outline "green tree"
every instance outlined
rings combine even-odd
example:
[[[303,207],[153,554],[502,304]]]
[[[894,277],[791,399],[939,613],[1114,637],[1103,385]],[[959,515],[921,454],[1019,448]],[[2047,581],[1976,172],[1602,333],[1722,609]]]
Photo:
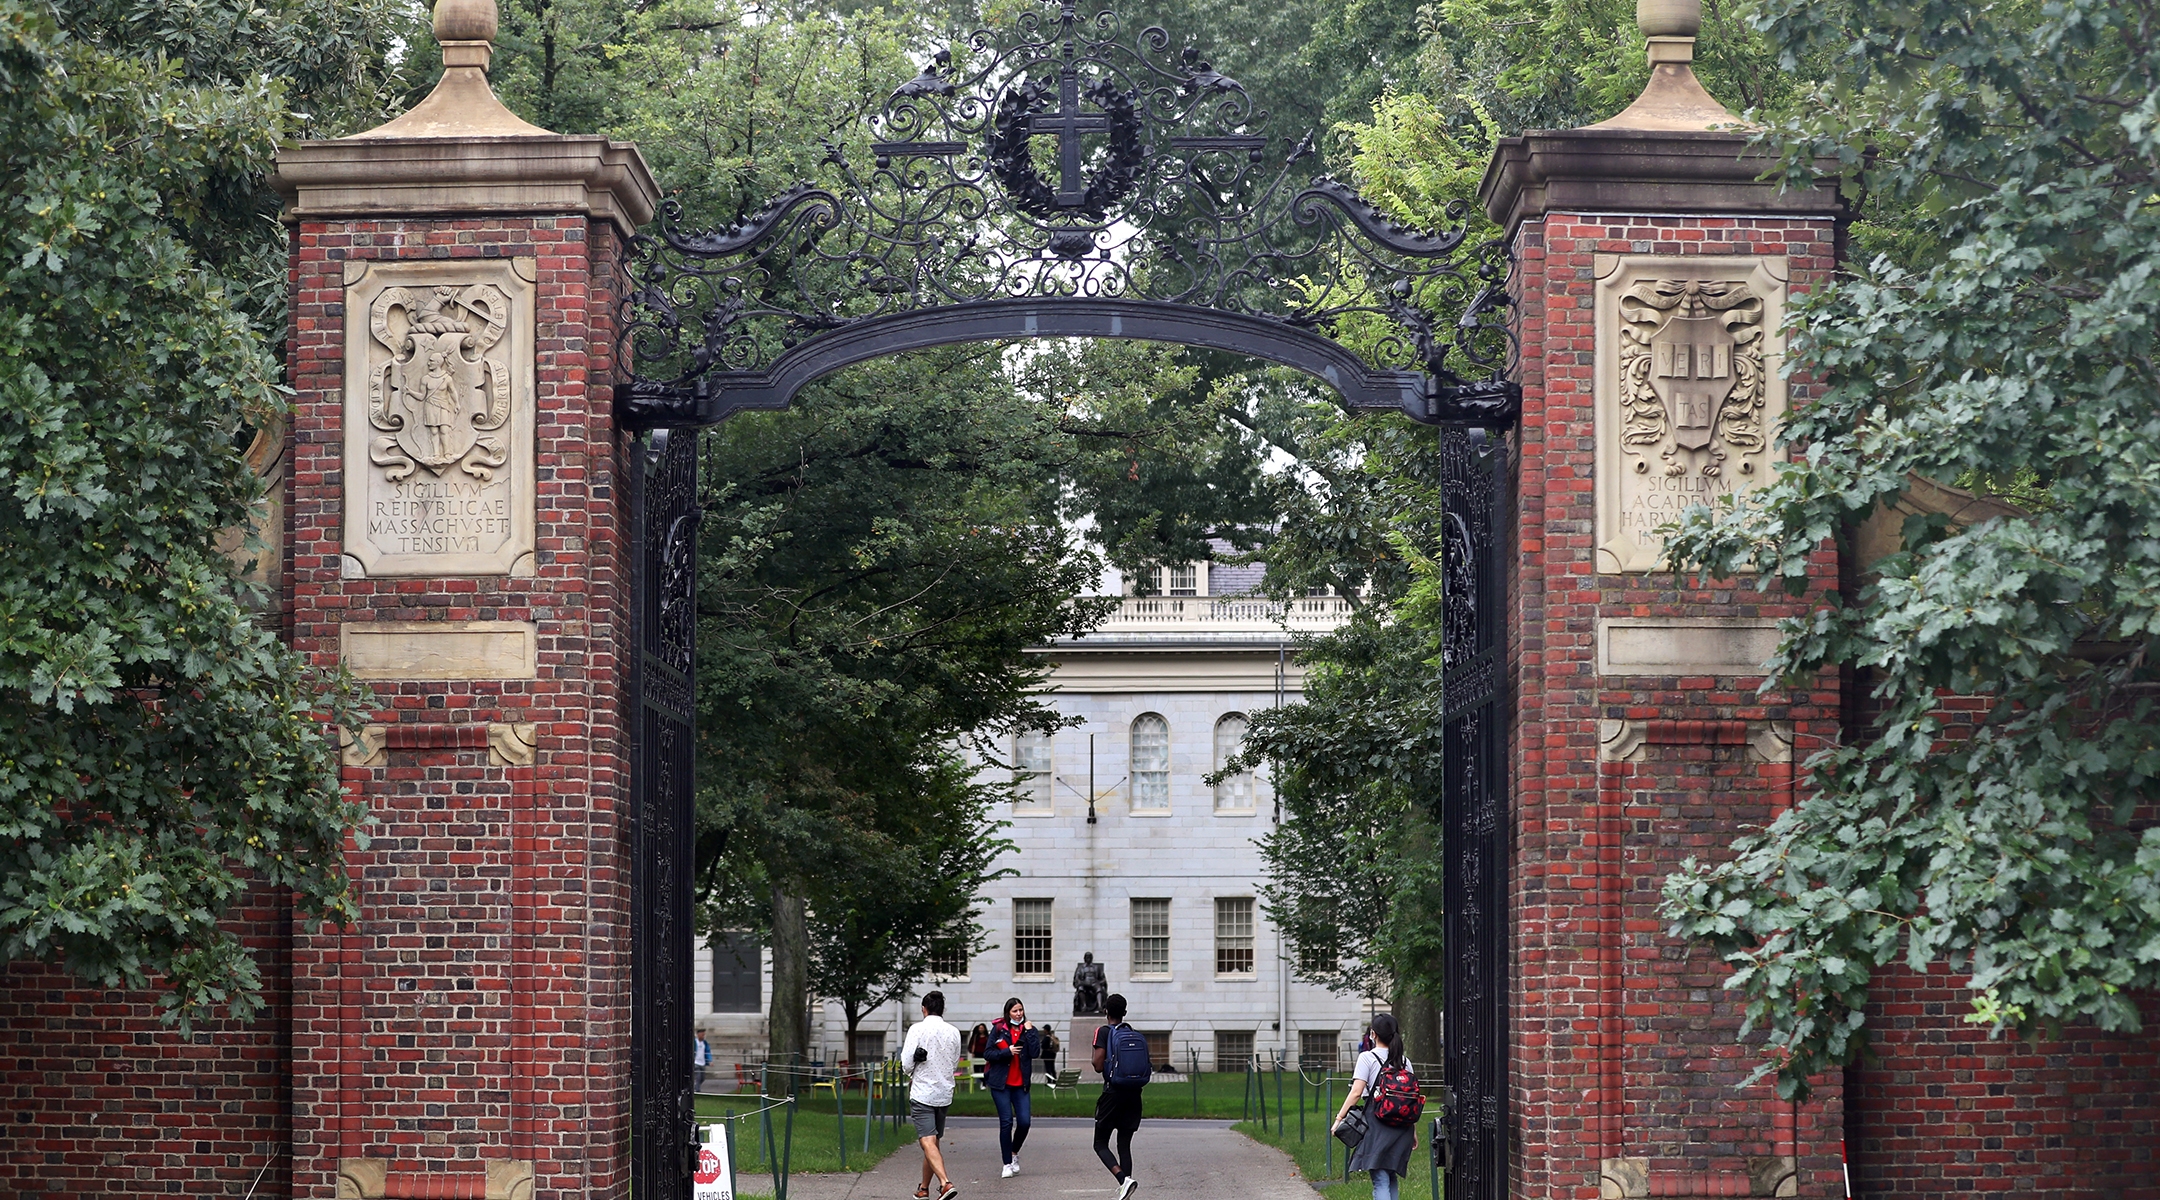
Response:
[[[371,96],[354,82],[381,59],[379,7],[329,17],[310,4],[0,3],[0,494],[0,864],[0,958],[57,961],[95,985],[164,988],[165,1015],[186,1025],[221,1008],[242,1019],[260,1009],[258,968],[220,918],[250,886],[287,887],[304,914],[350,917],[342,848],[362,812],[343,795],[330,723],[354,724],[355,693],[310,671],[252,618],[248,589],[216,547],[219,531],[249,522],[262,491],[235,448],[243,423],[283,411],[279,366],[249,288],[263,286],[270,244],[283,245],[263,182],[278,140],[309,128],[293,105],[320,99],[327,117],[366,108]]]
[[[987,784],[975,778],[975,765],[957,753],[925,764],[911,793],[886,806],[897,828],[886,836],[856,842],[847,861],[829,861],[812,903],[808,980],[811,993],[839,1001],[844,1015],[850,1057],[861,1020],[880,1005],[903,998],[926,974],[935,952],[960,950],[970,955],[989,948],[977,919],[978,897],[989,884],[1013,872],[994,864],[1012,843],[994,834],[999,825],[989,815],[995,802],[1010,799],[1010,784]]]
[[[1667,881],[1666,909],[1680,931],[1724,950],[1786,1095],[1861,1049],[1872,972],[1897,960],[1969,973],[1974,1020],[2002,1031],[2087,1019],[2108,1030],[2137,1027],[2136,993],[2160,986],[2160,828],[2153,823],[2160,744],[2151,700],[2160,609],[2160,393],[2154,354],[2160,323],[2160,48],[2149,6],[2073,0],[2050,4],[1893,2],[1837,7],[1770,0],[1759,23],[1787,65],[1818,56],[1835,62],[1822,87],[1772,135],[1797,176],[1817,153],[1837,156],[1866,196],[1912,212],[1922,238],[1942,249],[1915,269],[1881,256],[1807,298],[1791,324],[1791,361],[1822,388],[1786,431],[1807,455],[1741,506],[1688,512],[1673,543],[1679,556],[1719,576],[1752,567],[1763,587],[1803,588],[1808,557],[1830,540],[1852,553],[1851,530],[1922,480],[2023,487],[2029,511],[1960,527],[1937,515],[1906,520],[1900,545],[1845,597],[1788,626],[1774,666],[1792,678],[1847,667],[1877,714],[1849,740],[1810,762],[1811,795],[1717,864],[1696,864]],[[1947,693],[1986,702],[1968,721],[1942,711]]]
[[[775,960],[772,1051],[781,1057],[801,1050],[814,940],[824,944],[827,979],[846,974],[866,998],[883,972],[863,969],[877,947],[832,948],[839,929],[870,930],[854,871],[892,884],[877,905],[919,912],[917,935],[962,920],[989,863],[978,843],[997,840],[988,808],[998,791],[955,782],[952,746],[976,731],[1055,726],[1059,718],[1030,692],[1046,671],[1026,649],[1092,627],[1105,607],[1080,601],[1099,569],[1058,520],[1056,480],[1063,453],[1059,411],[1021,398],[1001,373],[997,347],[967,347],[869,363],[807,390],[788,413],[738,418],[708,433],[700,593],[700,807],[708,838],[708,927],[738,927],[746,919],[770,930]]]

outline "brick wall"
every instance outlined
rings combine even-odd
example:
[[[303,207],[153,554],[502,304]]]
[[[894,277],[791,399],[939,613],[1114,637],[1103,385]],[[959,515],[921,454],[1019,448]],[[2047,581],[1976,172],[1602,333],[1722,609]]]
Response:
[[[402,682],[377,686],[390,736],[386,766],[345,768],[379,823],[349,857],[363,917],[357,930],[302,930],[294,944],[292,1116],[296,1195],[329,1196],[338,1157],[390,1158],[400,1170],[473,1168],[486,1159],[533,1159],[540,1196],[616,1196],[624,1190],[627,1062],[626,903],[618,816],[627,792],[617,667],[625,660],[629,619],[611,397],[611,276],[617,245],[611,226],[566,217],[302,223],[293,252],[295,405],[285,621],[294,648],[327,666],[338,659],[341,623],[373,621],[529,620],[538,626],[539,678],[528,681]],[[497,258],[536,259],[537,573],[532,578],[342,578],[343,260]],[[531,766],[490,766],[488,723],[535,723],[538,756]]]
[[[58,968],[23,961],[0,967],[0,1195],[13,1200],[64,1200],[79,1196],[244,1195],[252,1184],[262,1196],[285,1195],[287,1186],[289,973],[286,907],[282,892],[254,892],[232,914],[263,970],[265,1009],[252,1023],[211,1022],[185,1036],[159,1023],[156,994],[93,989]]]
[[[1940,965],[1923,976],[1901,966],[1879,973],[1867,1015],[1872,1055],[1846,1072],[1854,1194],[1874,1198],[1998,1193],[2049,1200],[2153,1200],[2160,1197],[2160,1023],[2160,1000],[2143,1004],[2144,1034],[2118,1035],[2078,1026],[2037,1042],[1995,1038],[1962,1020],[1973,999],[1960,980]]]
[[[1600,617],[1781,617],[1801,610],[1791,598],[1759,595],[1750,584],[1693,587],[1669,574],[1598,575],[1595,557],[1593,380],[1595,371],[1594,254],[1786,254],[1795,295],[1833,268],[1836,230],[1829,219],[1551,215],[1523,224],[1517,235],[1525,416],[1516,443],[1518,551],[1509,591],[1512,680],[1519,709],[1512,740],[1517,834],[1512,879],[1519,920],[1511,965],[1515,1019],[1511,1042],[1514,1195],[1582,1199],[1598,1196],[1601,1159],[1648,1158],[1653,1175],[1744,1175],[1752,1158],[1797,1154],[1803,1195],[1836,1195],[1840,1098],[1833,1084],[1797,1114],[1766,1086],[1735,1087],[1755,1064],[1735,1038],[1742,1014],[1717,985],[1725,972],[1714,957],[1668,939],[1654,913],[1662,879],[1688,855],[1715,855],[1742,824],[1759,824],[1792,799],[1790,766],[1749,754],[1748,734],[1769,722],[1792,722],[1801,757],[1838,732],[1839,699],[1834,679],[1802,693],[1757,696],[1755,678],[1601,677],[1596,672],[1595,628]],[[1638,761],[1600,763],[1600,720],[1658,721]],[[1836,564],[1827,551],[1815,566],[1823,588],[1835,586]],[[1789,402],[1803,403],[1807,388],[1796,382]]]

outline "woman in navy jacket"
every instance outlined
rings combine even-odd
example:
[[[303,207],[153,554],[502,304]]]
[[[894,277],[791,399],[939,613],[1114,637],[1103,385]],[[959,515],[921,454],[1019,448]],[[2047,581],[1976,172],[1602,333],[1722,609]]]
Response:
[[[989,1088],[999,1116],[1000,1146],[1003,1162],[1002,1176],[1008,1178],[1019,1173],[1018,1155],[1031,1126],[1031,1097],[1029,1081],[1034,1062],[1041,1050],[1041,1032],[1027,1021],[1023,1002],[1017,997],[1007,1000],[1002,1017],[991,1025],[984,1052],[984,1082]]]

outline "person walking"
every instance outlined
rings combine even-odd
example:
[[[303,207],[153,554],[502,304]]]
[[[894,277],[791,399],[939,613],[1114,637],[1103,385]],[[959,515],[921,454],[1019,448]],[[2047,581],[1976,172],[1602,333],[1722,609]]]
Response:
[[[939,1185],[938,1200],[951,1200],[959,1193],[948,1174],[940,1143],[954,1093],[955,1075],[963,1052],[960,1032],[942,1018],[946,1000],[940,991],[927,992],[920,1001],[922,1019],[910,1027],[904,1039],[900,1059],[910,1076],[910,1115],[923,1155],[921,1183],[914,1195],[919,1200],[930,1200],[933,1180]]]
[[[1138,1033],[1126,1022],[1127,1000],[1114,992],[1103,1003],[1111,1024],[1098,1027],[1093,1038],[1092,1067],[1105,1081],[1096,1107],[1093,1149],[1118,1182],[1116,1200],[1128,1200],[1136,1188],[1130,1144],[1142,1119],[1142,1092],[1152,1073],[1151,1055],[1144,1034]],[[1113,1131],[1117,1138],[1117,1152],[1113,1157],[1109,1144]]]
[[[693,1091],[702,1093],[709,1066],[712,1060],[712,1051],[703,1029],[697,1029],[694,1034],[694,1040],[692,1049]]]
[[[1041,1037],[1041,1065],[1046,1083],[1053,1083],[1056,1078],[1056,1061],[1062,1046],[1054,1030],[1048,1027],[1043,1027],[1039,1030]]]
[[[1001,1018],[991,1024],[984,1052],[985,1078],[998,1113],[1003,1179],[1020,1174],[1018,1155],[1031,1127],[1031,1098],[1030,1087],[1032,1066],[1040,1051],[1040,1031],[1027,1021],[1023,1002],[1017,996],[1006,1001]]]
[[[1414,1120],[1409,1126],[1397,1126],[1378,1121],[1368,1121],[1365,1135],[1352,1152],[1346,1169],[1371,1172],[1374,1200],[1398,1200],[1401,1180],[1407,1172],[1409,1156],[1417,1145]],[[1378,1013],[1372,1018],[1370,1031],[1374,1046],[1358,1055],[1352,1083],[1330,1129],[1339,1128],[1350,1110],[1378,1090],[1383,1073],[1405,1066],[1406,1058],[1397,1020],[1389,1013]]]

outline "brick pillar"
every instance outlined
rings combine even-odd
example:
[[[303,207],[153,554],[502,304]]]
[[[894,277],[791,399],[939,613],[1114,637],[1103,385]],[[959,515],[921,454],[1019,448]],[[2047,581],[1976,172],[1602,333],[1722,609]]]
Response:
[[[484,75],[495,27],[494,0],[441,0],[434,23],[448,69],[434,94],[396,122],[348,139],[294,145],[281,154],[277,179],[293,232],[292,427],[282,614],[293,645],[325,667],[342,661],[376,690],[381,712],[345,750],[346,778],[377,822],[348,854],[361,915],[358,926],[296,928],[293,943],[293,1196],[438,1195],[399,1175],[451,1171],[444,1195],[619,1197],[627,1184],[628,913],[621,829],[628,784],[622,678],[630,620],[622,477],[628,444],[611,419],[613,277],[626,235],[651,215],[658,191],[635,149],[597,137],[560,137],[517,120],[494,98]]]
[[[1667,569],[1655,528],[1690,503],[1759,484],[1773,473],[1778,418],[1807,388],[1779,378],[1784,307],[1834,268],[1841,210],[1833,187],[1793,193],[1756,180],[1769,164],[1746,150],[1746,137],[1691,73],[1694,4],[1643,4],[1654,76],[1640,101],[1610,122],[1504,140],[1487,172],[1482,197],[1517,252],[1525,412],[1515,452],[1519,548],[1509,586],[1516,830],[1512,882],[1518,925],[1512,950],[1511,1195],[1546,1198],[1743,1195],[1840,1196],[1840,1096],[1833,1085],[1797,1111],[1767,1085],[1737,1086],[1760,1059],[1735,1041],[1742,1014],[1715,956],[1670,938],[1656,913],[1661,882],[1686,856],[1717,856],[1742,826],[1762,824],[1793,801],[1794,764],[1837,734],[1840,700],[1832,678],[1809,690],[1756,694],[1778,619],[1804,611],[1811,601],[1757,594],[1751,580],[1696,586]],[[1820,589],[1834,587],[1838,564],[1826,548],[1814,566]]]

